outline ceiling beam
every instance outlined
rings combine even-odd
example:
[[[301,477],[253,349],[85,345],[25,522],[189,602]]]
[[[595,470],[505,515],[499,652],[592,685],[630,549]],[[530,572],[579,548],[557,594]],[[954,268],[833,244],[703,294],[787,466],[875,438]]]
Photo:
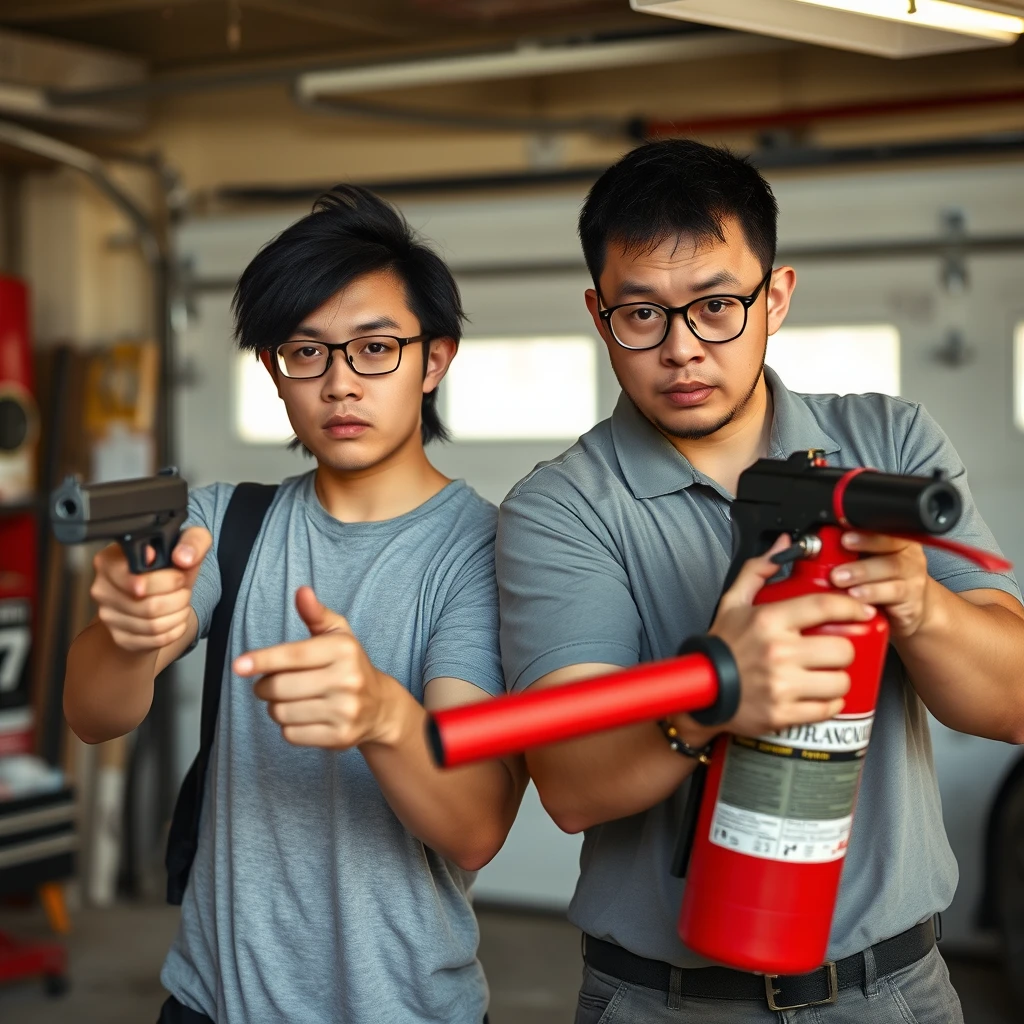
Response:
[[[12,2],[8,0],[0,11],[0,21],[7,24],[95,18],[110,15],[188,6],[209,2],[209,0],[77,0],[24,0]]]
[[[215,0],[76,0],[17,0],[5,3],[0,12],[0,23],[36,23],[63,20],[88,19],[114,15],[166,10],[170,8],[209,4]],[[423,26],[416,24],[403,25],[398,19],[379,18],[343,9],[338,5],[329,8],[307,0],[238,0],[237,5],[244,17],[245,9],[258,10],[308,22],[391,38],[406,38]],[[228,2],[220,0],[227,16]]]

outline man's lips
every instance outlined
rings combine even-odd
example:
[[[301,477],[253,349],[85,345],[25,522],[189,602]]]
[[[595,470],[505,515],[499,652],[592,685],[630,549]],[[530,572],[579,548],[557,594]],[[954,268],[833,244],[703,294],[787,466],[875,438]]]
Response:
[[[369,424],[357,417],[349,415],[336,415],[328,419],[324,425],[324,429],[332,438],[339,439],[355,437],[361,435],[369,428]]]
[[[674,405],[681,408],[699,405],[712,395],[715,389],[714,385],[709,385],[699,381],[681,383],[671,386],[663,391],[668,400]]]

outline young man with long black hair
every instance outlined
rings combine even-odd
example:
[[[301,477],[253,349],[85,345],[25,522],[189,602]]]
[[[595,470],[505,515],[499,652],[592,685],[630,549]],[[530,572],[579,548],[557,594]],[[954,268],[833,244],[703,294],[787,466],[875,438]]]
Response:
[[[161,976],[170,994],[160,1021],[194,1024],[479,1023],[486,1017],[487,988],[477,956],[478,932],[468,893],[475,872],[501,848],[526,786],[524,767],[515,759],[443,773],[433,766],[424,737],[425,710],[482,700],[502,693],[493,551],[496,510],[463,482],[448,480],[429,462],[423,444],[445,434],[437,409],[437,388],[457,350],[463,316],[458,291],[448,268],[389,205],[363,189],[340,185],[259,252],[240,278],[233,302],[238,344],[261,358],[284,403],[297,440],[316,461],[315,469],[281,483],[256,539],[235,607],[195,855],[183,900],[180,928]],[[216,484],[191,493],[188,523],[168,569],[133,576],[116,544],[97,555],[93,593],[100,613],[70,649],[65,690],[66,718],[82,740],[98,742],[133,730],[151,707],[155,676],[208,632],[222,589],[216,549],[233,485]]]
[[[764,363],[767,343],[786,317],[797,277],[792,267],[775,267],[777,207],[769,186],[749,163],[725,151],[682,139],[642,145],[604,173],[590,192],[580,217],[580,236],[593,283],[585,299],[623,391],[613,415],[515,487],[500,508],[497,546],[502,655],[512,689],[555,686],[616,667],[672,656],[681,639],[708,627],[731,554],[730,503],[740,473],[759,457],[784,458],[796,450],[824,449],[832,464],[910,474],[948,473],[961,492],[965,508],[953,538],[992,551],[996,544],[970,498],[963,465],[946,436],[919,404],[886,396],[795,395]],[[960,1006],[935,942],[931,920],[953,897],[958,872],[943,829],[926,712],[961,732],[1013,742],[1024,742],[1024,614],[1016,581],[906,540],[848,532],[843,543],[866,558],[833,571],[834,584],[887,614],[892,640],[827,953],[833,965],[807,976],[771,979],[708,965],[682,944],[675,930],[683,884],[669,872],[689,777],[715,731],[678,715],[672,748],[654,723],[532,752],[526,760],[544,804],[564,830],[585,833],[580,878],[569,915],[585,934],[585,967],[576,1024],[695,1021],[712,1024],[786,1020],[822,1024],[962,1022]],[[751,737],[830,718],[842,710],[851,650],[848,640],[822,636],[808,648],[804,668],[782,682],[766,715],[741,710],[724,731]],[[806,622],[780,621],[793,610],[784,603],[751,613],[747,635],[775,632],[772,657],[791,650]],[[736,609],[724,601],[710,632],[721,632]],[[744,677],[745,701],[757,676]]]

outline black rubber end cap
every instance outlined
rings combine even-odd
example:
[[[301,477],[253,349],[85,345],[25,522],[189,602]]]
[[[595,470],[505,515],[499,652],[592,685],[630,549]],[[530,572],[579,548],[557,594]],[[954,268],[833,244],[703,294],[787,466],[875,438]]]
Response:
[[[436,764],[440,767],[446,767],[444,746],[440,731],[434,716],[428,716],[426,727],[426,738],[428,747]]]
[[[726,643],[718,637],[707,635],[701,635],[686,639],[677,652],[681,656],[694,653],[704,654],[711,662],[718,680],[718,697],[715,703],[707,708],[691,712],[691,717],[702,725],[720,725],[730,720],[736,713],[740,700],[740,677],[738,667],[730,649]]]

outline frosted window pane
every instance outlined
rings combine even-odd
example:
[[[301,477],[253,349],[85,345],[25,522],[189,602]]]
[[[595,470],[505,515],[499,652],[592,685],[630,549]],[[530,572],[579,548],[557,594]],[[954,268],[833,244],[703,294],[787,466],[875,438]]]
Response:
[[[1024,320],[1015,327],[1014,339],[1014,422],[1018,430],[1024,431]]]
[[[870,392],[900,395],[900,341],[898,329],[891,325],[867,325],[804,327],[784,327],[768,340],[766,361],[779,375],[788,388],[797,392],[816,393],[855,394]]]
[[[594,425],[597,413],[597,366],[595,341],[587,336],[534,337],[470,339],[463,340],[442,386],[446,399],[445,420],[457,440],[575,439]]]
[[[235,379],[235,429],[238,436],[243,442],[255,444],[281,443],[291,438],[294,433],[286,414],[285,408],[268,373],[260,361],[249,351],[237,355]]]

